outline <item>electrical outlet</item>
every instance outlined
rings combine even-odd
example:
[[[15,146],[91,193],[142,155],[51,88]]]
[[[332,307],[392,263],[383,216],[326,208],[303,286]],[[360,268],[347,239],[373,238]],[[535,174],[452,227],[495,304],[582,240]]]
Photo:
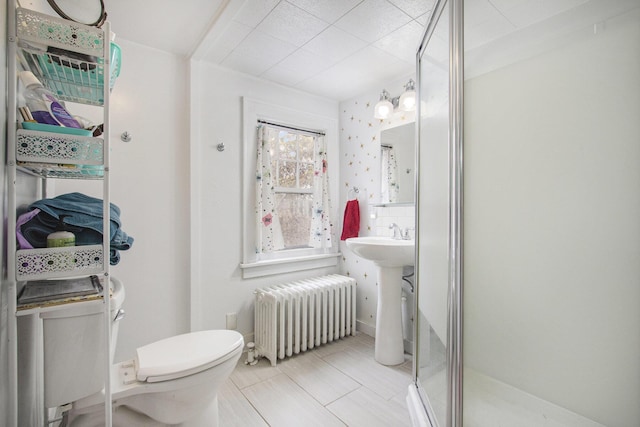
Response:
[[[226,316],[226,329],[231,330],[236,330],[237,328],[237,313],[227,313]]]

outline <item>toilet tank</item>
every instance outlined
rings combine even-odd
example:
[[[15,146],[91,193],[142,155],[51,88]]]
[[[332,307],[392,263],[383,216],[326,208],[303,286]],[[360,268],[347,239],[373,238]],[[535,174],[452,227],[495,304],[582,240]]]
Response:
[[[104,316],[102,304],[84,303],[75,303],[55,311],[40,313],[43,323],[44,395],[45,407],[54,407],[65,404],[101,391],[104,385],[105,362],[106,364]],[[110,353],[113,359],[118,333],[118,315],[124,300],[124,288],[118,279],[111,277],[112,296],[111,301],[112,336]]]

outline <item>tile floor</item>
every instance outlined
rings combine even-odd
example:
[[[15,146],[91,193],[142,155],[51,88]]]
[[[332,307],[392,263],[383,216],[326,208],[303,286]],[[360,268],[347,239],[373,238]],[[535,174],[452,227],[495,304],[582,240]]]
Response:
[[[261,426],[283,427],[304,425],[309,426],[392,427],[412,426],[405,399],[411,379],[412,363],[411,357],[407,355],[405,363],[391,368],[381,365],[374,361],[374,339],[360,332],[358,335],[337,341],[280,361],[273,368],[268,360],[262,359],[254,366],[245,365],[246,356],[242,355],[237,367],[218,394],[220,425],[226,427],[240,426],[244,427]]]
[[[245,365],[246,355],[242,356],[235,370],[218,394],[220,427],[237,427],[269,426],[276,427],[303,426],[399,427],[411,425],[405,398],[411,379],[412,363],[411,356],[406,355],[406,363],[392,367],[383,366],[374,361],[374,339],[360,332],[354,337],[349,337],[278,362],[276,367],[271,367],[270,362],[264,358],[254,366]],[[593,421],[469,369],[465,369],[465,426],[483,427],[506,426],[533,427],[605,427]],[[431,332],[428,345],[420,349],[426,356],[420,368],[420,377],[438,419],[444,420],[446,402],[446,375],[445,348],[435,334]]]

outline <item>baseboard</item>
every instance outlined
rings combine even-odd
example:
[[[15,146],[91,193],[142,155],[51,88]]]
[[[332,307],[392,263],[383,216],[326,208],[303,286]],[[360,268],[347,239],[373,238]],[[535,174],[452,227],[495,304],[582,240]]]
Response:
[[[375,326],[367,324],[359,320],[356,320],[356,330],[365,334],[372,337],[375,337],[375,334],[376,330]]]
[[[405,339],[403,340],[404,352],[407,354],[413,355],[413,342],[414,341]]]

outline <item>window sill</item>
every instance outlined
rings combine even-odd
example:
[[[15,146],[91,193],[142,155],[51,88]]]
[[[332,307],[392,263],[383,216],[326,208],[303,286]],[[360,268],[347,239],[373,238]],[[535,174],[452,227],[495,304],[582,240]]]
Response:
[[[253,278],[271,275],[320,268],[332,267],[338,265],[338,258],[342,253],[336,253],[311,255],[287,258],[282,259],[264,260],[253,262],[240,264],[243,278]]]

